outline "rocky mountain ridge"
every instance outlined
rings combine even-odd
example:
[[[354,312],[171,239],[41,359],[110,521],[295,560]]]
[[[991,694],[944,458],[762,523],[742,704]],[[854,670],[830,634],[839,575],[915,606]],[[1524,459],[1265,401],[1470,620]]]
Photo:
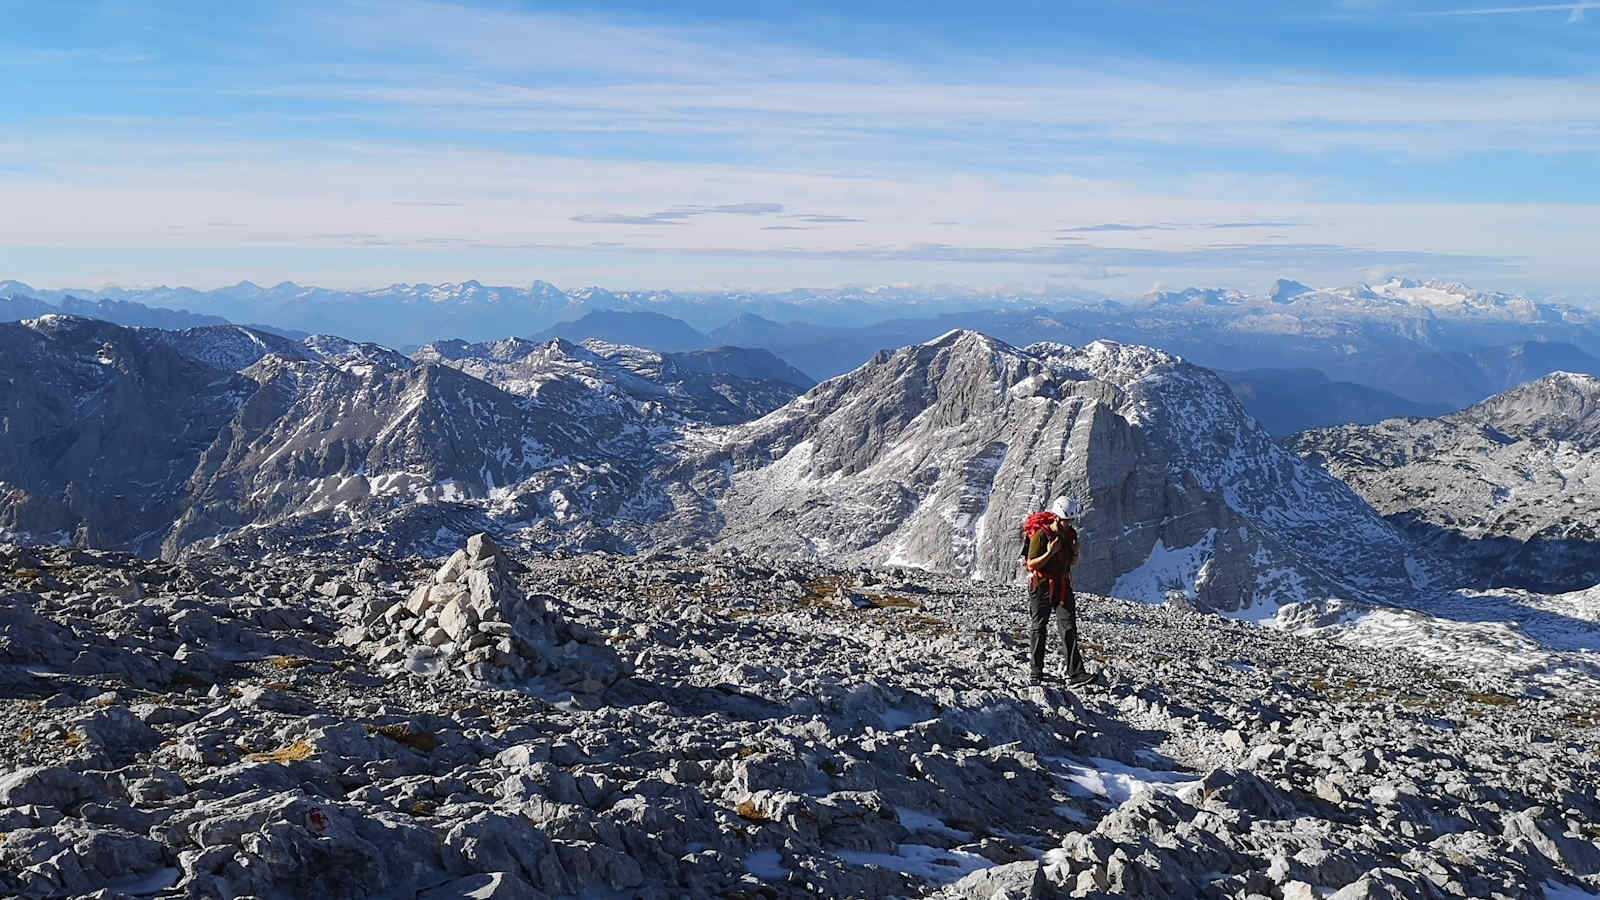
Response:
[[[171,558],[223,548],[244,560],[287,548],[321,551],[334,545],[428,554],[475,531],[491,531],[524,548],[646,550],[652,547],[718,544],[862,563],[908,565],[985,579],[1008,580],[1016,574],[1017,522],[1063,493],[1087,502],[1079,582],[1088,590],[1159,602],[1175,594],[1193,605],[1258,620],[1276,619],[1279,607],[1340,601],[1392,606],[1461,586],[1494,586],[1456,572],[1454,548],[1409,538],[1338,481],[1279,447],[1213,374],[1160,351],[1099,340],[1080,348],[1044,343],[1020,349],[966,330],[901,349],[796,397],[803,376],[758,350],[663,354],[599,343],[439,342],[409,356],[324,335],[294,342],[231,326],[174,332],[134,331],[60,317],[9,328],[33,368],[94,374],[88,381],[40,383],[27,413],[41,433],[14,448],[2,521],[8,532],[124,547]],[[134,469],[98,469],[105,484],[85,480],[95,443],[79,440],[135,416],[144,396],[195,409],[140,425],[187,434],[162,465],[155,499],[133,517],[112,512]],[[53,442],[79,446],[78,456],[43,453]],[[106,408],[82,402],[88,394],[114,400]],[[165,447],[177,439],[162,432],[150,444]],[[102,521],[122,530],[95,533]]]
[[[6,377],[20,388],[6,395],[7,435],[1,524],[10,533],[78,539],[86,544],[179,555],[197,543],[277,525],[306,534],[327,534],[355,524],[392,532],[390,539],[415,549],[427,545],[443,527],[436,512],[456,522],[446,535],[481,530],[487,513],[523,522],[546,521],[572,545],[609,538],[587,522],[574,522],[573,500],[618,507],[632,502],[659,447],[688,422],[745,418],[796,395],[797,386],[729,373],[761,371],[762,361],[733,351],[675,359],[610,349],[612,359],[571,345],[544,347],[548,365],[535,390],[522,397],[439,362],[413,360],[385,348],[321,335],[296,343],[232,325],[169,332],[127,329],[73,317],[51,317],[0,327]]]
[[[1344,481],[1417,542],[1432,545],[1464,562],[1480,586],[1510,586],[1546,591],[1576,590],[1600,582],[1600,379],[1588,375],[1555,373],[1439,419],[1392,419],[1370,426],[1348,426],[1310,431],[1290,439],[1289,447]]]
[[[702,503],[680,503],[671,527],[679,533],[713,532],[722,543],[863,563],[908,565],[1005,581],[1017,572],[1018,522],[1060,494],[1087,504],[1078,524],[1085,549],[1074,579],[1087,590],[1160,601],[1172,590],[1212,609],[1238,611],[1318,597],[1413,593],[1426,561],[1408,556],[1406,542],[1341,484],[1285,452],[1245,413],[1218,377],[1161,351],[1097,341],[1079,349],[1045,343],[1019,349],[973,332],[955,331],[930,342],[883,354],[755,422],[703,436],[675,471],[694,484]]]
[[[591,339],[577,345],[558,338],[542,342],[513,338],[497,342],[473,344],[458,341],[438,342],[424,346],[410,356],[417,362],[435,362],[455,368],[514,394],[536,398],[541,386],[561,378],[574,378],[599,390],[615,390],[631,399],[642,412],[658,411],[686,423],[731,424],[755,418],[782,405],[816,383],[766,351],[727,347],[678,353],[665,353]]]

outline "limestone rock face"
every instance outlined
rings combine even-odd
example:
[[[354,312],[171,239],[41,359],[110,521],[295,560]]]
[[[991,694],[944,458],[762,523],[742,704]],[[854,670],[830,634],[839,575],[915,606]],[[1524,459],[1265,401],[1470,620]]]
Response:
[[[471,344],[460,341],[440,341],[426,345],[413,354],[413,360],[450,366],[520,396],[537,396],[542,389],[564,378],[614,386],[614,391],[658,419],[723,425],[746,421],[776,409],[816,383],[765,350],[726,347],[688,352],[661,352],[594,339],[573,343],[560,338],[544,341],[510,338],[499,341]]]
[[[780,406],[810,385],[806,378],[763,351],[709,350],[686,354],[654,354],[625,347],[511,340],[489,345],[432,344],[414,359],[380,346],[320,334],[297,342],[240,326],[217,326],[174,331],[126,328],[73,316],[52,315],[0,326],[0,383],[11,383],[0,412],[0,539],[57,542],[170,557],[218,553],[248,559],[293,546],[323,553],[333,545],[434,555],[504,521],[519,523],[523,545],[631,548],[640,513],[657,514],[667,501],[652,496],[647,475],[677,431],[699,425],[741,422]]]
[[[1228,611],[1310,600],[1406,596],[1428,566],[1410,558],[1407,542],[1341,483],[1276,446],[1213,374],[1160,351],[1102,341],[1079,348],[1043,343],[1020,349],[967,330],[884,354],[753,421],[731,426],[794,395],[797,376],[760,359],[667,356],[602,344],[434,344],[412,359],[377,346],[319,336],[298,344],[236,328],[153,335],[81,320],[50,321],[6,331],[31,370],[91,374],[42,383],[55,398],[34,417],[49,424],[11,458],[0,456],[0,532],[71,534],[87,544],[138,542],[141,552],[248,559],[290,548],[324,553],[336,546],[430,555],[451,551],[469,533],[492,532],[522,548],[636,550],[708,543],[843,562],[899,564],[1006,582],[1018,575],[1019,525],[1026,515],[1063,493],[1084,501],[1079,588],[1159,601],[1175,590],[1200,607]],[[119,488],[92,479],[146,471],[139,447],[161,446],[160,473],[173,473],[159,503],[123,522],[108,510]],[[468,582],[447,580],[409,604],[408,615],[438,608],[420,642],[460,647],[475,613],[449,599]],[[127,442],[112,434],[127,415],[101,415],[80,402],[90,388],[103,395],[190,397],[180,409],[168,403]],[[93,431],[96,444],[125,447],[129,469],[96,462],[75,475],[38,458],[37,448],[72,443],[62,461],[94,459],[81,439]],[[95,532],[112,520],[138,534]]]
[[[684,465],[710,501],[698,508],[680,503],[680,515],[718,530],[719,542],[837,560],[915,566],[1000,581],[1017,576],[1021,521],[1060,494],[1084,500],[1081,558],[1073,579],[1081,590],[1160,601],[1173,589],[1217,610],[1412,589],[1406,541],[1341,483],[1282,449],[1245,413],[1216,375],[1160,351],[1102,341],[1078,348],[1043,343],[1019,349],[972,332],[956,331],[924,344],[881,355],[855,372],[831,380],[769,416],[733,430],[707,454]]]
[[[0,436],[0,534],[14,532],[150,553],[159,546],[161,532],[181,513],[186,481],[213,435],[225,428],[253,387],[248,378],[210,368],[134,331],[90,319],[54,315],[0,326]]]

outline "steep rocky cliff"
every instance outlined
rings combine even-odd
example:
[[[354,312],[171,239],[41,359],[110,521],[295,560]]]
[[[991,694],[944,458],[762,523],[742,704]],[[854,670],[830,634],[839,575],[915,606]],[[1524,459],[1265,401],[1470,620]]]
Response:
[[[138,332],[94,320],[52,315],[0,327],[0,531],[150,553],[157,548],[168,525],[182,510],[187,480],[210,443],[246,405],[257,386],[245,377],[208,366]]]

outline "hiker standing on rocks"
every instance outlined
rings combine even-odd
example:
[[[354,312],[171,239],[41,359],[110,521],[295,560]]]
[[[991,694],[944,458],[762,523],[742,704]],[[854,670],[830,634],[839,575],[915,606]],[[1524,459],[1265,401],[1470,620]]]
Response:
[[[1031,577],[1029,588],[1030,600],[1031,684],[1042,684],[1049,622],[1053,613],[1066,662],[1066,678],[1074,686],[1088,683],[1095,678],[1084,666],[1077,639],[1075,597],[1071,584],[1071,569],[1079,556],[1078,535],[1071,521],[1081,514],[1080,501],[1061,497],[1052,503],[1049,509],[1030,515],[1024,525],[1024,560]]]

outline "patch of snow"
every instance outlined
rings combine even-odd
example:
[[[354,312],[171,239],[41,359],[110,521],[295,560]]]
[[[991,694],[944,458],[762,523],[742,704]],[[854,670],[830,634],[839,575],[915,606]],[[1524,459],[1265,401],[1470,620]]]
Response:
[[[933,884],[951,883],[975,871],[993,867],[993,863],[980,855],[957,850],[944,850],[920,844],[899,844],[897,854],[876,853],[853,851],[837,851],[833,854],[843,861],[856,865],[873,865],[914,877]]]
[[[1053,812],[1062,817],[1080,825],[1091,826],[1095,825],[1095,819],[1083,811],[1069,805],[1064,804],[1053,807]]]
[[[974,835],[970,832],[952,828],[936,817],[925,812],[900,806],[896,811],[900,824],[910,830],[936,833],[960,841],[970,841]]]
[[[154,870],[147,874],[118,880],[107,883],[103,886],[115,894],[140,895],[157,894],[169,890],[179,882],[182,873],[176,868],[169,867]]]
[[[891,707],[884,710],[880,716],[885,730],[890,731],[899,731],[917,724],[937,717],[936,713],[928,710],[909,709],[900,707]]]
[[[1205,537],[1190,547],[1169,548],[1158,538],[1146,559],[1141,565],[1119,577],[1108,594],[1114,597],[1148,603],[1163,603],[1169,590],[1182,590],[1189,599],[1195,598],[1195,585],[1200,569],[1211,557],[1215,545],[1216,529],[1210,529]]]
[[[1199,781],[1184,773],[1154,770],[1100,758],[1090,758],[1090,767],[1070,760],[1060,758],[1047,760],[1058,765],[1064,770],[1062,776],[1076,787],[1083,794],[1103,797],[1118,805],[1139,793],[1149,791],[1175,792]]]

